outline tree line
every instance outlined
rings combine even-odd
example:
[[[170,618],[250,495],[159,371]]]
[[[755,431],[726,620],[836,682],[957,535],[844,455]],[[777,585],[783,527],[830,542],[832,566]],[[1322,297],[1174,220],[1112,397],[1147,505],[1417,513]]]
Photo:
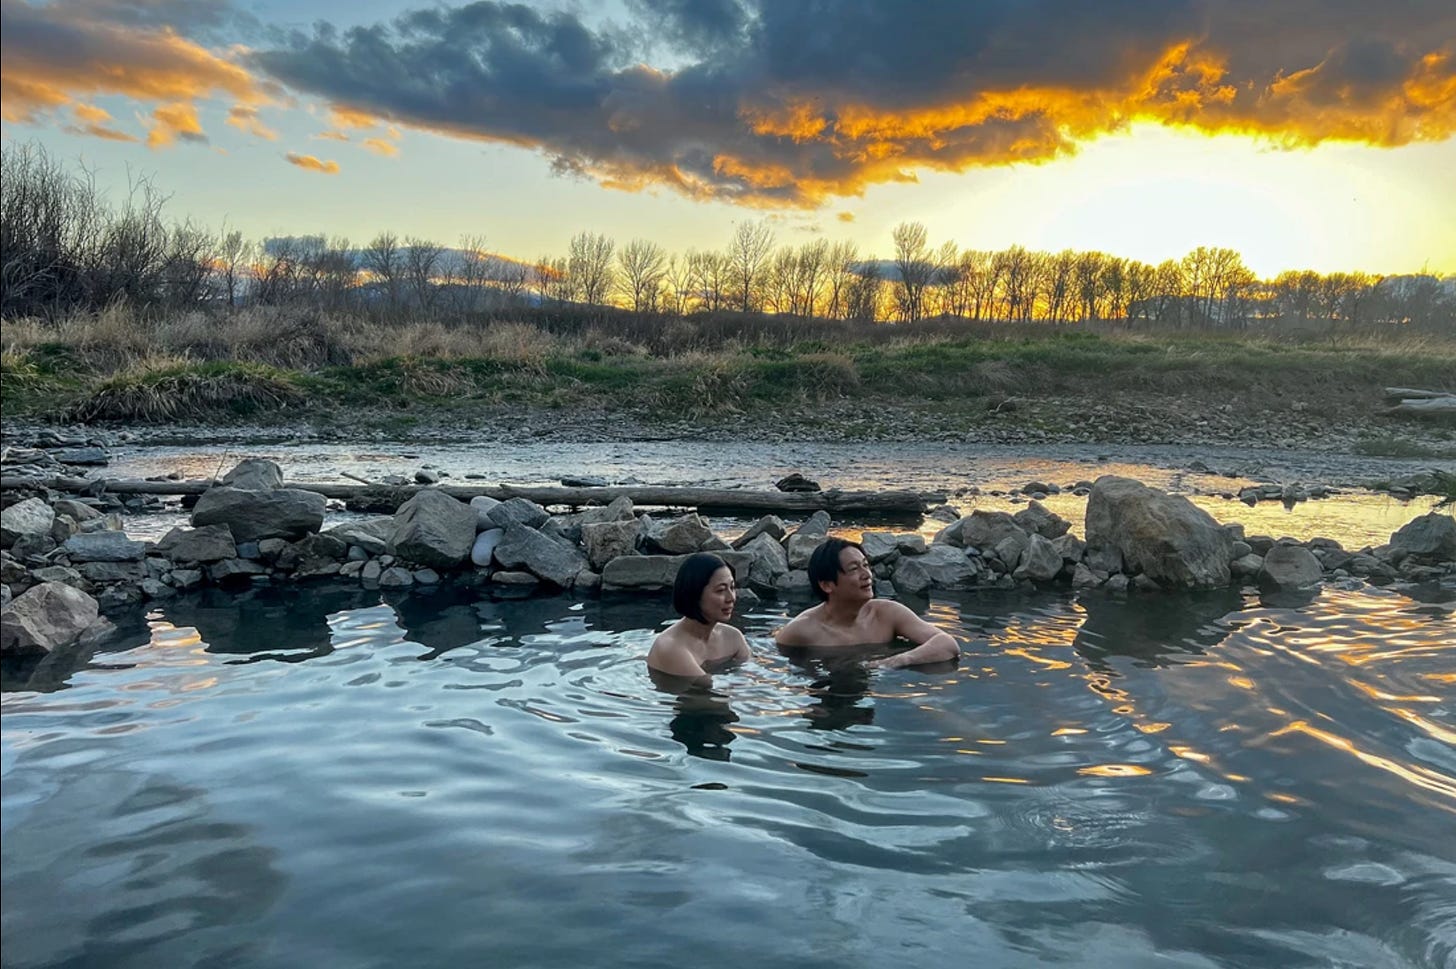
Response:
[[[889,257],[861,251],[854,243],[819,238],[796,245],[779,244],[768,221],[740,222],[723,248],[672,253],[651,240],[616,241],[600,233],[582,232],[571,239],[566,253],[523,262],[489,253],[482,237],[466,236],[453,248],[428,239],[382,232],[362,246],[322,235],[274,238],[255,244],[233,229],[216,232],[164,218],[166,197],[145,181],[136,183],[120,206],[105,202],[87,172],[69,171],[36,146],[4,146],[0,166],[0,316],[44,318],[94,310],[119,301],[162,309],[231,306],[243,304],[295,305],[396,317],[493,312],[528,306],[618,307],[646,314],[755,313],[864,322],[938,319],[1069,324],[1099,321],[1195,330],[1245,330],[1262,327],[1401,325],[1434,331],[1456,331],[1456,277],[1292,271],[1261,281],[1233,249],[1205,247],[1155,265],[1098,252],[964,249],[951,240],[933,247],[924,224],[909,221],[894,228]]]

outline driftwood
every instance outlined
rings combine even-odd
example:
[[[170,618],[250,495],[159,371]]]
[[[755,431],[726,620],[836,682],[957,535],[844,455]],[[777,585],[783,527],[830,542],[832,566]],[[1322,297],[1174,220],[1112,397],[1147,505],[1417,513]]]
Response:
[[[944,494],[901,491],[870,492],[833,490],[811,493],[798,493],[668,486],[544,487],[507,485],[473,485],[393,486],[336,483],[290,482],[285,487],[317,493],[329,498],[349,500],[399,496],[401,502],[426,486],[464,500],[483,495],[500,500],[521,496],[542,505],[579,507],[608,503],[623,495],[639,506],[694,508],[709,512],[810,513],[821,509],[834,513],[852,513],[891,516],[921,515],[931,503],[944,502]],[[215,483],[210,480],[158,481],[118,479],[90,479],[60,476],[38,477],[0,475],[0,489],[43,487],[58,491],[93,494],[105,493],[183,496],[201,494]]]
[[[1456,398],[1456,393],[1448,391],[1439,391],[1392,387],[1385,387],[1384,391],[1385,397],[1390,400],[1400,400],[1404,401],[1416,399]]]
[[[1422,417],[1456,417],[1456,393],[1440,391],[1393,387],[1388,387],[1383,389],[1387,400],[1394,403],[1388,409],[1388,413],[1410,415]]]

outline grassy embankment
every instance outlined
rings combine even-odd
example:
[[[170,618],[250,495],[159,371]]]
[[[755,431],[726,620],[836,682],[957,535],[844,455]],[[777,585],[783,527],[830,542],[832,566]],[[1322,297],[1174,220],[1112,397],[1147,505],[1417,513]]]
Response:
[[[0,383],[6,415],[83,422],[192,422],[307,412],[313,417],[398,426],[426,414],[482,412],[504,404],[546,409],[619,408],[649,419],[767,418],[793,413],[848,419],[856,432],[873,435],[908,413],[965,426],[1005,420],[1051,433],[1075,432],[1108,440],[1141,423],[1194,427],[1205,421],[1236,427],[1241,420],[1309,427],[1378,414],[1382,387],[1393,385],[1456,389],[1456,341],[1390,332],[1276,339],[1246,335],[1133,332],[1103,327],[949,323],[874,325],[752,317],[669,319],[621,315],[572,319],[527,312],[530,322],[392,323],[256,308],[222,316],[197,313],[155,318],[115,309],[51,324],[15,320],[4,324]],[[1370,453],[1446,457],[1456,450],[1411,443],[1394,424],[1387,434],[1378,428],[1361,447]]]

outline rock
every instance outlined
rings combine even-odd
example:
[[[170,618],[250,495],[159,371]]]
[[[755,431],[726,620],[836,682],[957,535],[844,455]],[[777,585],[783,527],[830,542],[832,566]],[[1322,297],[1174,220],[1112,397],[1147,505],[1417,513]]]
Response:
[[[100,466],[109,464],[110,456],[104,448],[93,446],[82,446],[58,449],[52,452],[52,457],[61,463],[69,465]]]
[[[1143,573],[1163,585],[1186,588],[1208,588],[1226,586],[1230,580],[1229,562],[1232,558],[1232,537],[1209,515],[1183,497],[1170,495],[1127,478],[1104,474],[1094,485],[1086,509],[1086,539],[1089,546],[1118,547],[1127,570]]]
[[[892,559],[900,554],[897,538],[893,533],[885,532],[867,532],[861,534],[860,545],[866,557],[872,565]]]
[[[413,577],[416,584],[423,585],[433,585],[438,584],[441,580],[441,576],[433,569],[426,568],[417,570],[413,573]]]
[[[468,505],[440,491],[422,490],[403,505],[394,517],[394,530],[388,546],[392,553],[414,564],[448,569],[458,567],[468,559],[476,536],[476,512]],[[508,501],[492,511],[506,507]]]
[[[587,561],[580,553],[561,544],[522,524],[513,523],[505,529],[505,533],[495,550],[495,561],[508,570],[525,570],[562,588],[571,588],[578,572],[587,567]]]
[[[361,574],[366,563],[365,560],[355,560],[351,559],[340,566],[339,573],[340,577],[353,577]]]
[[[179,564],[209,563],[238,556],[238,550],[229,527],[220,523],[195,529],[173,528],[155,546],[154,551]]]
[[[809,581],[807,571],[800,569],[790,571],[779,577],[775,582],[775,589],[779,594],[788,595],[806,595],[812,591]]]
[[[654,522],[650,518],[644,519],[644,523],[650,523],[644,528],[642,536],[646,545],[651,549],[669,555],[687,554],[702,549],[707,542],[714,537],[707,523],[695,512],[662,523]]]
[[[1161,591],[1161,586],[1156,580],[1144,573],[1140,573],[1131,578],[1131,586],[1135,591],[1148,593]]]
[[[607,487],[607,479],[597,476],[587,476],[565,476],[559,479],[562,486],[570,488],[590,488]]]
[[[1052,541],[1040,534],[1031,534],[1028,539],[1027,547],[1022,553],[1020,562],[1012,574],[1017,580],[1026,579],[1038,582],[1049,582],[1059,575],[1063,566],[1063,556]]]
[[[948,524],[956,522],[963,517],[958,509],[948,504],[943,504],[932,509],[927,512],[926,517],[932,520],[944,522]]]
[[[1417,556],[1428,562],[1442,562],[1456,560],[1456,519],[1451,515],[1434,511],[1428,514],[1415,518],[1392,535],[1390,545],[1393,552]]]
[[[964,589],[974,586],[980,573],[979,562],[954,546],[942,545],[931,545],[922,556],[903,556],[896,564],[892,582],[897,590],[914,594],[921,594],[928,588],[951,589]]]
[[[502,585],[519,586],[533,586],[538,585],[540,581],[538,577],[528,572],[503,570],[492,573],[491,581]]]
[[[384,588],[398,588],[411,586],[414,582],[414,578],[410,570],[396,566],[383,571],[378,580],[379,585]]]
[[[577,593],[590,594],[600,591],[602,579],[599,573],[587,569],[578,573],[574,589]],[[742,600],[742,596],[749,591],[743,589],[740,593],[740,603]]]
[[[1231,575],[1239,579],[1248,579],[1256,577],[1262,569],[1264,560],[1262,556],[1249,552],[1241,556],[1234,558],[1230,565]]]
[[[1045,508],[1039,501],[1032,500],[1028,507],[1017,512],[1012,517],[1016,523],[1030,533],[1034,533],[1048,539],[1056,539],[1067,533],[1071,523]]]
[[[131,540],[123,532],[103,531],[94,533],[76,535],[66,541],[62,547],[73,563],[96,562],[141,562],[147,547],[145,542]]]
[[[175,588],[185,591],[196,588],[202,584],[203,571],[194,569],[175,569],[170,574],[170,584]]]
[[[1025,537],[1026,532],[1009,513],[977,509],[970,515],[956,521],[940,531],[932,541],[936,544],[946,544],[957,547],[992,548],[1009,536]]]
[[[584,509],[577,514],[577,524],[583,528],[589,524],[618,521],[635,521],[634,507],[630,498],[624,495],[614,499],[608,504],[604,506],[592,506]]]
[[[488,568],[492,565],[494,552],[506,531],[501,528],[489,528],[479,533],[476,537],[470,552],[470,557],[472,564],[479,568]]]
[[[324,517],[325,500],[322,495],[296,489],[252,490],[219,485],[203,493],[193,508],[191,522],[194,527],[225,523],[230,529],[235,541],[242,542],[271,538],[295,539],[320,529]],[[250,476],[244,479],[253,483],[259,476]]]
[[[29,498],[5,508],[0,514],[0,545],[7,549],[13,547],[21,538],[38,538],[48,536],[55,521],[55,512],[41,498]]]
[[[379,555],[387,551],[389,541],[393,535],[395,527],[395,520],[393,516],[379,516],[366,519],[344,522],[321,533],[338,539],[348,545],[357,546],[372,555]]]
[[[257,559],[270,564],[275,563],[288,547],[290,543],[280,538],[268,538],[255,543],[239,543],[239,557],[247,559]],[[244,550],[250,546],[256,547],[256,555],[244,554]]]
[[[686,556],[649,555],[621,556],[607,563],[602,572],[602,591],[637,590],[649,590],[671,588],[675,580],[677,571]],[[740,579],[748,575],[751,565],[750,556],[743,551],[716,552]]]
[[[52,507],[55,513],[68,515],[78,523],[103,518],[103,513],[93,506],[79,500],[64,498],[56,501]]]
[[[267,567],[257,562],[244,559],[227,559],[208,566],[206,571],[213,582],[220,585],[251,579],[255,576],[267,576]]]
[[[1127,576],[1123,574],[1115,574],[1110,576],[1104,585],[1105,589],[1114,594],[1124,594],[1127,592],[1130,582]]]
[[[1010,534],[997,543],[991,550],[994,559],[1003,564],[1007,573],[1014,572],[1019,566],[1029,543],[1029,536],[1022,534]]]
[[[782,540],[787,533],[783,522],[778,516],[768,515],[761,518],[731,543],[733,548],[742,549],[761,534],[767,534],[776,540]]]
[[[415,483],[423,485],[433,485],[438,483],[441,479],[439,472],[433,469],[421,468],[414,473],[413,478]]]
[[[775,482],[775,487],[782,492],[805,493],[821,492],[820,484],[807,478],[799,472],[794,472]]]
[[[1072,534],[1065,534],[1053,540],[1052,544],[1064,561],[1068,563],[1078,563],[1082,561],[1086,548],[1086,543]]]
[[[582,526],[582,535],[588,563],[591,569],[599,573],[608,562],[617,557],[635,553],[639,527],[637,520],[633,518],[625,520],[589,523]]]
[[[779,578],[790,570],[788,557],[782,545],[768,533],[761,533],[741,549],[749,558],[748,574],[742,578],[755,587],[767,589],[773,588]]]
[[[825,539],[824,535],[795,532],[784,541],[783,546],[786,552],[788,564],[791,569],[805,569],[814,551]]]
[[[240,490],[262,492],[277,490],[283,488],[283,475],[278,464],[270,460],[262,458],[246,458],[224,475],[220,482],[221,485]]]
[[[0,613],[0,653],[16,655],[44,654],[76,642],[99,617],[98,601],[85,592],[65,583],[47,582],[36,586],[11,600]]]
[[[1074,570],[1072,578],[1072,586],[1077,589],[1096,587],[1105,581],[1083,563],[1078,563]]]
[[[176,594],[176,589],[156,579],[147,578],[142,581],[140,587],[143,594],[148,598],[152,599],[169,597]]]
[[[828,512],[821,510],[816,511],[791,534],[796,535],[806,535],[821,538],[827,537],[828,530],[832,522]]]
[[[490,510],[487,516],[494,527],[506,528],[512,524],[520,524],[533,529],[540,528],[551,516],[542,506],[522,497],[513,497],[499,504]]]
[[[314,534],[293,543],[278,556],[277,567],[286,571],[293,571],[296,577],[303,578],[339,574],[340,564],[347,556],[348,546],[334,535]]]
[[[83,589],[85,581],[81,573],[69,567],[56,565],[36,569],[32,574],[32,579],[37,583],[59,582]]]
[[[367,582],[378,582],[382,575],[384,568],[378,560],[372,560],[363,564],[359,574],[362,581]]]
[[[1260,587],[1284,590],[1307,589],[1317,586],[1322,578],[1322,570],[1318,559],[1306,548],[1296,545],[1275,545],[1263,558],[1262,566],[1257,575]]]
[[[487,496],[482,495],[470,498],[469,505],[475,510],[477,517],[477,530],[482,531],[492,528],[497,527],[490,517],[490,511],[502,503],[498,500]]]

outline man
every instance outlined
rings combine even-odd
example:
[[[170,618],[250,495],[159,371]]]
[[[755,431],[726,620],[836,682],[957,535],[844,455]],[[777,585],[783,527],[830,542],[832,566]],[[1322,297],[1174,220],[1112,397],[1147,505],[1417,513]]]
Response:
[[[898,602],[874,598],[874,574],[860,546],[839,538],[829,538],[815,549],[808,564],[808,580],[821,603],[804,611],[774,634],[779,647],[811,647],[836,651],[841,647],[890,644],[900,638],[915,644],[912,649],[873,661],[868,666],[893,668],[952,660],[959,657],[959,647],[954,637],[919,618],[913,611]]]

